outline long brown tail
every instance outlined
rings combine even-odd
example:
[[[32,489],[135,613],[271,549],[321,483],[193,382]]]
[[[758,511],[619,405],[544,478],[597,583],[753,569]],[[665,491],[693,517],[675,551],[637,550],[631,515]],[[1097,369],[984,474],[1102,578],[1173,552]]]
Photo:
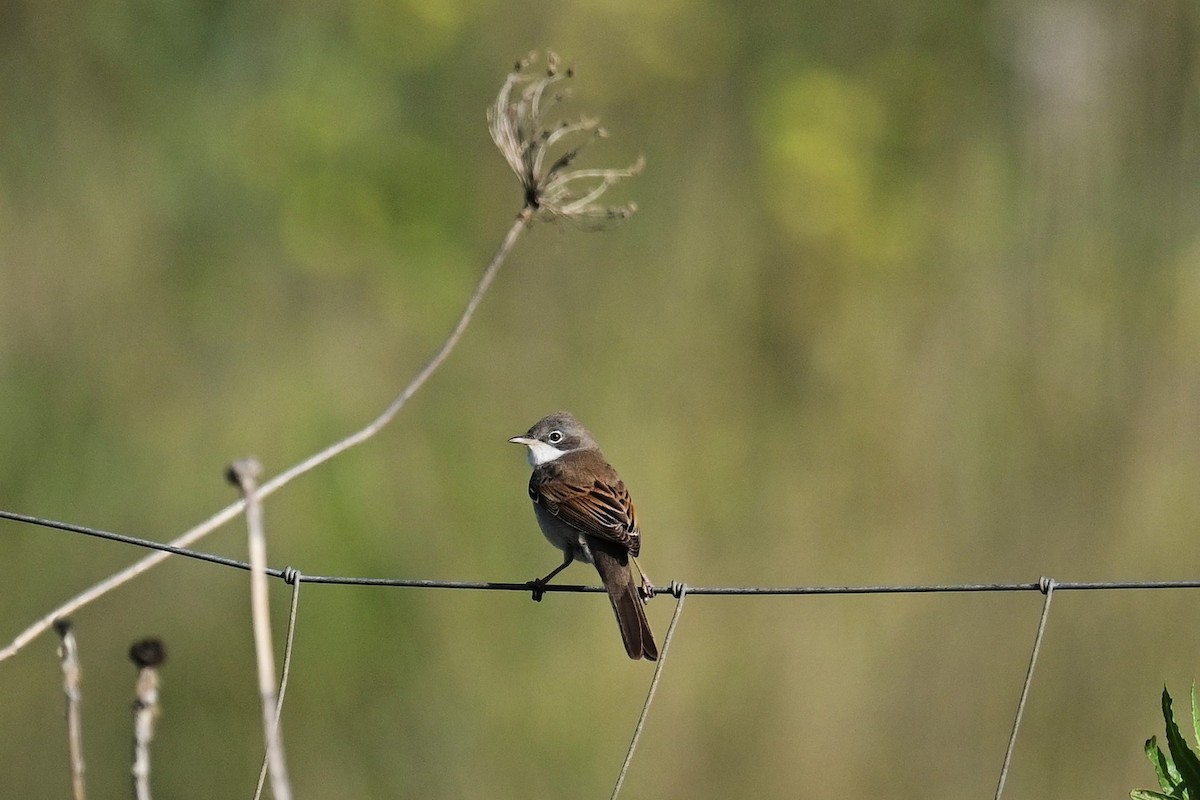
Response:
[[[651,661],[658,660],[658,651],[644,609],[644,602],[627,558],[623,560],[593,547],[594,564],[606,589],[619,625],[626,652],[633,659],[645,658]]]

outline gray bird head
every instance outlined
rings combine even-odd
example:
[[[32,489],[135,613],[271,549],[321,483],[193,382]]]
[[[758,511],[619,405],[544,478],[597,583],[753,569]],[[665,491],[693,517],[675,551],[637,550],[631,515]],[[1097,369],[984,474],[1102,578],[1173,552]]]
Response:
[[[511,438],[510,442],[524,445],[529,448],[528,457],[532,466],[537,466],[554,460],[569,452],[583,450],[599,450],[598,446],[592,434],[569,412],[561,411],[546,416],[533,425],[524,435]]]

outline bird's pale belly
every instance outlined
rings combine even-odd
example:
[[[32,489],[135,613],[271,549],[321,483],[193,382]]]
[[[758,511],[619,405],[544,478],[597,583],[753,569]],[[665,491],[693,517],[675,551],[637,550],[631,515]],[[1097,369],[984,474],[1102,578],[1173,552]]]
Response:
[[[565,555],[570,554],[574,559],[587,563],[593,563],[593,557],[585,535],[565,523],[540,505],[535,504],[534,509],[537,520],[545,538]]]

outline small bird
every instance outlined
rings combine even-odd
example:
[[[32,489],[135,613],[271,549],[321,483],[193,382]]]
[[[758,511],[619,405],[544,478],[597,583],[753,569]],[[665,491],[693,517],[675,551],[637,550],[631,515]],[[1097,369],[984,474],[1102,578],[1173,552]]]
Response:
[[[627,654],[633,659],[657,660],[658,652],[644,609],[643,587],[650,588],[647,580],[638,581],[634,574],[635,557],[640,553],[640,534],[631,497],[615,469],[606,461],[591,433],[568,412],[558,412],[542,418],[525,434],[508,440],[528,447],[528,460],[533,469],[528,489],[539,525],[546,539],[563,553],[563,562],[543,578],[534,580],[534,599],[540,599],[540,589],[576,559],[595,565],[615,612]]]

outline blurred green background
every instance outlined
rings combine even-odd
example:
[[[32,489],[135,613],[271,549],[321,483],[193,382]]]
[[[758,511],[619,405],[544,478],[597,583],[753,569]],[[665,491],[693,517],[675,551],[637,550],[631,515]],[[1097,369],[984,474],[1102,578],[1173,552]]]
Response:
[[[632,221],[605,234],[540,224],[521,240],[455,354],[382,435],[273,495],[266,508],[272,563],[312,573],[499,581],[526,581],[558,563],[528,509],[524,453],[505,441],[551,410],[571,408],[592,428],[639,503],[646,568],[658,584],[763,585],[1197,578],[1200,551],[1200,12],[1194,2],[718,2],[498,3],[440,0],[262,3],[16,0],[0,8],[0,506],[166,541],[234,499],[220,472],[235,456],[257,454],[271,475],[373,419],[438,347],[521,203],[520,190],[487,136],[484,114],[515,58],[550,46],[579,68],[570,113],[597,113],[614,135],[586,152],[583,165],[622,167],[644,153],[648,168],[611,196],[641,206]],[[991,797],[1043,598],[1029,594],[690,599],[624,797]],[[597,595],[551,595],[537,606],[525,594],[305,587],[283,733],[298,797],[605,797],[615,778],[652,671],[624,657],[608,605]],[[75,615],[84,665],[85,748],[93,797],[125,796],[134,669],[124,655],[133,639],[157,633],[170,649],[152,781],[163,798],[249,797],[262,747],[244,573],[176,558]],[[1195,590],[1057,594],[1006,797],[1113,798],[1154,782],[1140,745],[1161,727],[1157,698],[1165,681],[1181,699],[1200,666]],[[47,634],[0,667],[0,782],[7,797],[65,796],[69,786],[56,637]],[[127,547],[3,521],[0,525],[1,643],[57,604],[143,554]],[[244,555],[241,521],[204,539],[202,550]],[[649,608],[661,642],[673,601],[660,597]],[[273,610],[282,630],[289,589],[273,582]],[[591,568],[574,566],[564,580],[594,583]]]

